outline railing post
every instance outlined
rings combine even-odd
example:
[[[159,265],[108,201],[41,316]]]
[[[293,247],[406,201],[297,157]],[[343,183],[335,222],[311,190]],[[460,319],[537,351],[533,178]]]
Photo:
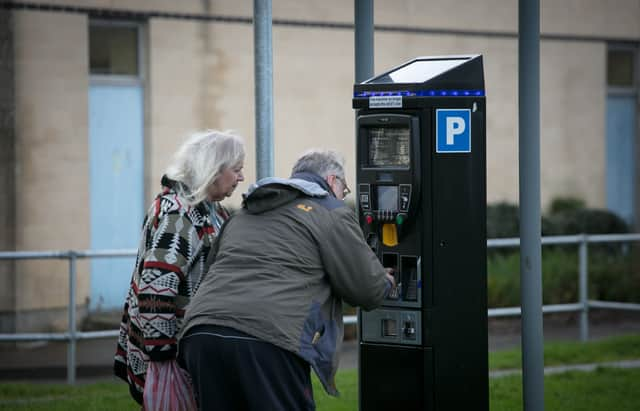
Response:
[[[586,342],[589,337],[589,319],[588,315],[589,310],[588,295],[588,240],[587,235],[583,234],[579,244],[579,300],[582,307],[580,314],[580,338],[582,342]]]
[[[68,318],[68,329],[69,337],[67,357],[67,382],[71,385],[75,384],[76,380],[76,265],[77,255],[75,251],[69,251],[69,295]]]

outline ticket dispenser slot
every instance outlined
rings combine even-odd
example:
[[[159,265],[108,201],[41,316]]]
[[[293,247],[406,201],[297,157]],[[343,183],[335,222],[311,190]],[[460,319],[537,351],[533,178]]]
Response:
[[[418,292],[419,284],[418,273],[420,270],[419,258],[414,256],[402,256],[401,261],[401,275],[403,287],[402,290],[402,301],[418,301]]]
[[[396,282],[396,287],[390,290],[387,298],[392,300],[396,300],[400,298],[402,288],[401,283],[401,279],[398,262],[399,257],[397,253],[382,253],[382,262],[383,266],[388,268],[392,268],[394,271],[393,275]]]

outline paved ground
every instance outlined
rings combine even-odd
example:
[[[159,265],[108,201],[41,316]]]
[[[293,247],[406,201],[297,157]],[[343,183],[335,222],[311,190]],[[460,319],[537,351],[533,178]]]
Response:
[[[17,344],[0,343],[0,380],[21,381],[66,381],[66,366],[67,344],[63,342],[54,342],[50,343],[38,342]],[[115,342],[112,338],[98,340],[79,341],[77,347],[77,377],[80,382],[102,381],[112,379],[111,372],[113,354],[115,349]],[[590,338],[595,339],[628,333],[640,334],[640,313],[605,312],[594,310],[590,314]],[[509,348],[516,348],[520,346],[520,317],[508,319],[489,319],[489,347],[491,351]],[[579,340],[579,328],[576,314],[554,314],[544,316],[544,336],[546,341],[571,340]],[[340,367],[346,369],[357,367],[357,344],[354,340],[345,342]]]

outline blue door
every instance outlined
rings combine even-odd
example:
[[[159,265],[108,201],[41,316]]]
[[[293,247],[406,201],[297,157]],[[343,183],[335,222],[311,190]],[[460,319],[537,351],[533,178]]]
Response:
[[[606,161],[607,173],[606,183],[607,193],[607,207],[628,222],[633,224],[635,184],[635,149],[636,129],[635,96],[609,96],[607,103],[607,145]]]
[[[91,85],[89,93],[90,206],[91,248],[95,250],[137,248],[144,211],[143,172],[143,94],[141,85]],[[118,309],[122,307],[135,261],[134,256],[124,258],[95,258],[91,260],[91,291],[89,309],[94,310],[107,310]]]

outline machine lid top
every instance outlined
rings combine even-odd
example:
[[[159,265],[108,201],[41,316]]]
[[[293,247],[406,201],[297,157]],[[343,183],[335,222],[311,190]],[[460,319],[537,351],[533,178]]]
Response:
[[[400,84],[420,86],[436,85],[443,80],[448,82],[446,89],[458,88],[471,89],[483,89],[484,85],[482,77],[482,55],[452,55],[450,56],[438,56],[418,57],[400,65],[382,74],[360,83],[359,87],[365,87],[373,85],[389,85]]]

